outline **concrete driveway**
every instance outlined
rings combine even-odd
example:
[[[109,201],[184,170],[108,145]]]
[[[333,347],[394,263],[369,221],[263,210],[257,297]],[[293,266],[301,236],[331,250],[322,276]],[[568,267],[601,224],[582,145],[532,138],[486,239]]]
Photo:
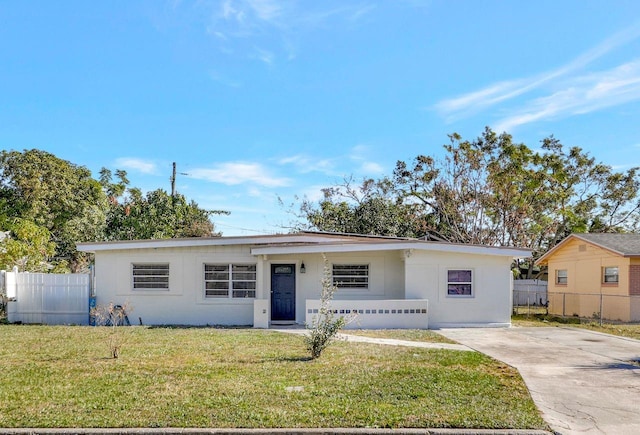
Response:
[[[445,329],[437,331],[449,338],[517,368],[521,374],[545,420],[549,423],[553,430],[561,434],[610,434],[615,435],[640,434],[640,341],[612,336],[576,328],[540,327],[514,327],[510,328],[483,328]]]

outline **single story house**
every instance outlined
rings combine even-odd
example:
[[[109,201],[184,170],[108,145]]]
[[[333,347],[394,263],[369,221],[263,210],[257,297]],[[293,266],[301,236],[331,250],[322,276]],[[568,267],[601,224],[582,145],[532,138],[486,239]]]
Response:
[[[512,291],[511,265],[514,259],[529,257],[531,252],[525,249],[456,244],[413,239],[316,232],[302,232],[293,234],[229,237],[79,243],[78,250],[95,254],[95,284],[97,304],[130,304],[134,311],[128,314],[132,323],[207,325],[250,325],[261,328],[282,324],[306,324],[318,313],[322,277],[327,268],[337,289],[331,306],[340,314],[358,313],[350,328],[426,328],[470,326],[510,326]]]
[[[549,282],[548,287],[549,309],[550,314],[585,317],[600,317],[627,322],[640,321],[640,234],[594,233],[592,234],[572,234],[563,240],[541,257],[536,263],[548,267]]]

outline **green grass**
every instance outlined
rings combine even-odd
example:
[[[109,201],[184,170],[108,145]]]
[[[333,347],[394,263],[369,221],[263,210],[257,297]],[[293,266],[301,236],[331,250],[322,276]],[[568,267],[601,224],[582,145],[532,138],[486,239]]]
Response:
[[[547,308],[543,306],[532,305],[530,306],[518,306],[513,308],[515,315],[523,316],[542,315],[547,315]]]
[[[565,318],[547,315],[538,315],[526,316],[520,315],[512,317],[512,324],[516,326],[545,326],[549,327],[568,326],[582,328],[604,333],[627,337],[629,338],[640,339],[640,324],[615,324],[603,323],[601,326],[598,321],[588,320],[584,320],[574,317]]]
[[[325,351],[320,359],[308,360],[301,336],[258,330],[199,328],[119,328],[125,340],[119,359],[109,359],[108,328],[0,325],[1,346],[0,351],[0,427],[244,427],[248,428],[301,427],[447,427],[470,428],[546,428],[517,371],[479,353],[392,347],[339,341]],[[288,387],[301,387],[289,392]]]
[[[427,330],[412,329],[400,330],[387,329],[375,330],[364,330],[357,329],[353,330],[344,330],[340,333],[362,336],[375,338],[394,339],[412,341],[438,343],[456,343],[440,334]]]

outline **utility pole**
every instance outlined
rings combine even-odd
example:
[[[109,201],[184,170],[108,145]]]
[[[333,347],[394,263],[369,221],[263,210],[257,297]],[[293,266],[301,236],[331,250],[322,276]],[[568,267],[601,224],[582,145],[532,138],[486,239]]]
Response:
[[[176,172],[176,162],[173,162],[172,175],[170,179],[171,183],[171,197],[174,198],[175,196],[175,192]]]
[[[175,198],[176,192],[176,177],[177,175],[176,162],[173,162],[172,167],[172,174],[170,178],[171,186],[171,195],[172,199]],[[188,176],[190,174],[181,172],[180,175]]]

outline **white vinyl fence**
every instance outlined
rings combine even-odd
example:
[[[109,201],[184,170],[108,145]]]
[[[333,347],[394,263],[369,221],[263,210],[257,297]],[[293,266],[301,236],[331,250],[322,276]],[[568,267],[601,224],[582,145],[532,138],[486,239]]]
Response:
[[[534,279],[524,280],[513,280],[513,303],[514,307],[520,306],[539,305],[545,305],[548,303],[547,286],[547,281]]]
[[[514,280],[513,285],[513,314],[525,315],[542,314],[546,314],[549,301],[549,297],[547,289],[547,281],[541,280]]]
[[[33,323],[50,325],[67,324],[88,325],[89,321],[90,274],[56,274],[4,272],[4,290],[8,299],[7,313],[9,322]]]

